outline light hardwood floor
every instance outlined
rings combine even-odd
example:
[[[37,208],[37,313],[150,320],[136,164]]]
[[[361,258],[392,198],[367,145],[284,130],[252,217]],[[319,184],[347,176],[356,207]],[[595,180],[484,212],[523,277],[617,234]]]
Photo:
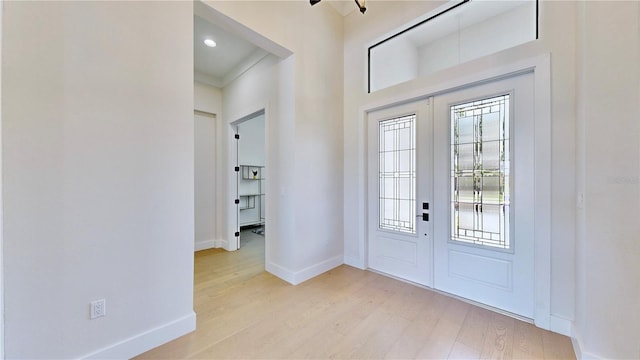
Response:
[[[570,339],[538,328],[532,325],[440,294],[367,271],[363,271],[344,265],[297,286],[292,286],[264,271],[264,237],[249,233],[243,233],[244,246],[237,252],[228,252],[217,249],[197,252],[195,256],[195,284],[194,305],[197,316],[197,331],[141,355],[138,359],[296,359],[305,358],[322,359],[337,358],[372,359],[452,358],[465,359],[488,358],[525,359],[536,358],[575,359]]]

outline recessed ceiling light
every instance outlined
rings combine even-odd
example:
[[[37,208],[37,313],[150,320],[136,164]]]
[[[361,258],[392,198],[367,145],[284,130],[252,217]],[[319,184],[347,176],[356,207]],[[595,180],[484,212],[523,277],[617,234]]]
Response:
[[[216,47],[216,45],[217,45],[215,41],[211,39],[205,39],[204,42],[207,46],[212,47]]]

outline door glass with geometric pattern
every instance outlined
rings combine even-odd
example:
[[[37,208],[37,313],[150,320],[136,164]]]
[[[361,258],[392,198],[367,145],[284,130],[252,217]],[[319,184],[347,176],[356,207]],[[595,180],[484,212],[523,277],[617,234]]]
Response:
[[[369,231],[369,241],[368,265],[372,269],[425,285],[431,285],[432,247],[429,222],[422,219],[422,204],[430,198],[431,184],[417,181],[431,177],[430,158],[431,121],[427,102],[425,100],[368,113],[369,145],[368,177],[369,201],[368,215]]]

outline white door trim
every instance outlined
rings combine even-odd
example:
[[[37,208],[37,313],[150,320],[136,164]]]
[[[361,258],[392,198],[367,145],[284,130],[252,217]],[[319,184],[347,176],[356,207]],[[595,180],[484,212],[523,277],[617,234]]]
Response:
[[[2,74],[1,65],[0,68],[0,359],[5,359],[4,344],[4,283],[4,255],[3,250],[4,246],[3,233],[4,233],[3,224],[4,215],[3,210],[4,206],[3,199],[3,185],[2,181],[3,177],[2,170],[3,166],[2,141],[2,98],[1,94]],[[2,30],[3,26],[3,18],[4,0],[0,0],[0,65],[2,62],[2,52],[3,34]]]
[[[377,110],[427,98],[436,95],[532,71],[534,75],[534,110],[536,120],[534,130],[534,169],[535,173],[534,186],[535,197],[534,204],[535,249],[534,312],[534,321],[537,326],[544,329],[550,329],[551,312],[551,187],[551,82],[550,53],[524,59],[478,72],[465,74],[452,80],[416,90],[405,92],[390,98],[364,105],[359,108],[358,137],[359,146],[358,151],[358,192],[359,204],[357,225],[359,230],[358,242],[359,258],[345,258],[345,263],[367,269],[368,240],[367,213],[368,201],[367,176],[368,172],[367,163],[367,136],[368,132],[367,125],[368,113]]]

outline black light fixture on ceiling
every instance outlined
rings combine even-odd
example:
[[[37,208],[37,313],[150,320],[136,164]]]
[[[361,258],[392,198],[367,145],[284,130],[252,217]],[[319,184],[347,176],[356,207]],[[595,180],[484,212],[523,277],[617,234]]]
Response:
[[[360,11],[363,15],[366,11],[366,0],[354,0]],[[310,4],[313,5],[314,5],[320,2],[322,0],[310,0]]]

